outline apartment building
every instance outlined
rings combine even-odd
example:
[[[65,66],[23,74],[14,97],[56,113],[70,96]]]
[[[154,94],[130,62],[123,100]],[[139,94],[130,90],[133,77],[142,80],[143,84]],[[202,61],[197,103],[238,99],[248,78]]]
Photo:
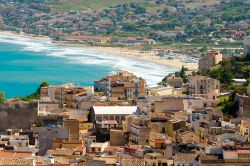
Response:
[[[188,85],[188,90],[189,94],[194,96],[199,95],[204,95],[213,94],[213,98],[215,99],[216,97],[220,92],[220,84],[219,80],[214,79],[206,76],[196,75],[198,76],[189,76],[188,81],[189,87]]]

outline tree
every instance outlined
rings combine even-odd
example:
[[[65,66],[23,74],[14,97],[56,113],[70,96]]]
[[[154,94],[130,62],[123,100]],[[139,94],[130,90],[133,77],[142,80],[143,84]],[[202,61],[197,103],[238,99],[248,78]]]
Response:
[[[48,87],[49,85],[49,83],[47,82],[42,82],[37,90],[37,92],[35,93],[40,94],[40,91],[42,87]]]
[[[224,70],[221,72],[220,79],[221,83],[228,85],[230,85],[232,80],[233,76],[232,72],[229,70]]]
[[[188,80],[185,72],[187,71],[187,67],[186,69],[183,65],[180,72],[180,77],[182,78],[184,83],[187,83]]]
[[[0,92],[0,103],[3,103],[5,100],[5,93],[4,92]]]

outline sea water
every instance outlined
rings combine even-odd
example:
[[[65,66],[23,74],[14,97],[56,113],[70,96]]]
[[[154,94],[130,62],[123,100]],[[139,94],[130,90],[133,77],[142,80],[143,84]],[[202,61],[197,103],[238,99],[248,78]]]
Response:
[[[43,41],[35,39],[0,35],[0,91],[4,91],[7,98],[19,96],[25,96],[36,91],[41,82],[46,81],[50,84],[54,84],[73,83],[77,85],[93,85],[93,81],[97,80],[106,75],[111,74],[119,70],[128,70],[145,79],[146,79],[148,86],[154,86],[168,74],[175,71],[177,69],[166,66],[156,64],[117,56],[104,53],[95,52],[91,49],[79,47],[60,46],[49,41]]]

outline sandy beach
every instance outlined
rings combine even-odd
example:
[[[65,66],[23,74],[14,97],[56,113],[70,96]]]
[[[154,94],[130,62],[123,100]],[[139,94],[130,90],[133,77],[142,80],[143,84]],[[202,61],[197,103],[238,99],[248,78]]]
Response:
[[[135,49],[110,47],[91,47],[88,49],[92,49],[94,51],[99,52],[106,53],[118,56],[125,57],[138,60],[146,61],[161,65],[168,66],[179,69],[183,66],[189,69],[190,70],[194,70],[198,69],[198,64],[196,63],[183,63],[178,59],[167,59],[163,57],[157,56],[158,53],[155,51],[151,50],[147,51],[135,50]]]
[[[157,56],[157,52],[153,50],[143,51],[141,50],[128,48],[110,47],[89,46],[77,44],[69,44],[69,43],[53,41],[52,39],[46,36],[37,36],[21,33],[23,34],[18,34],[13,32],[7,31],[0,31],[0,35],[17,37],[31,38],[36,40],[49,41],[61,45],[73,47],[83,47],[93,51],[94,52],[98,53],[98,52],[102,53],[111,54],[111,55],[123,57],[133,59],[150,62],[157,64],[171,67],[179,69],[183,66],[189,69],[190,70],[194,70],[198,69],[198,63],[185,63],[181,62],[179,58],[168,59],[163,57]]]

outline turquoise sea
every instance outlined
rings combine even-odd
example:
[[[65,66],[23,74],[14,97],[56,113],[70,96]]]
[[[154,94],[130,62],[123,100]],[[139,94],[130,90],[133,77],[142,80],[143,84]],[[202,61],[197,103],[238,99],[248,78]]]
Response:
[[[0,91],[4,91],[7,98],[18,96],[25,96],[34,92],[42,81],[47,81],[51,84],[73,83],[80,85],[92,85],[94,80],[96,80],[108,74],[114,73],[116,71],[121,69],[130,71],[146,79],[149,86],[153,86],[163,78],[168,73],[176,71],[176,69],[147,62],[143,62],[102,53],[94,52],[85,48],[70,47],[60,46],[50,42],[51,41],[44,41],[19,37],[13,37],[0,35]]]

